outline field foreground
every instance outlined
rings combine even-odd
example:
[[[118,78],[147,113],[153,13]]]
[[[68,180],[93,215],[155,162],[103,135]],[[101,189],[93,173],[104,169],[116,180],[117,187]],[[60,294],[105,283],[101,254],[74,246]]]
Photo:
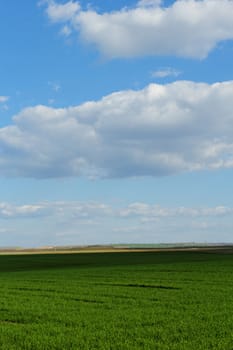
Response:
[[[0,350],[29,349],[37,350],[64,349],[87,350],[91,349],[134,350],[141,349],[182,350],[215,349],[228,350],[233,349],[233,255],[228,251],[213,252],[185,251],[172,251],[168,252],[132,252],[77,254],[10,255],[0,256]]]

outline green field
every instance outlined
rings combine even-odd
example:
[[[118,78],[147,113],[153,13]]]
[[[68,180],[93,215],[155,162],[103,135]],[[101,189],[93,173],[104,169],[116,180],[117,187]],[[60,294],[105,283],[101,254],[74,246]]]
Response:
[[[88,350],[97,349],[131,350],[144,349],[179,350],[218,349],[233,350],[233,255],[229,254],[194,252],[142,252],[132,253],[115,253],[44,255],[0,256],[0,349],[18,350],[23,349],[41,350],[62,349]]]

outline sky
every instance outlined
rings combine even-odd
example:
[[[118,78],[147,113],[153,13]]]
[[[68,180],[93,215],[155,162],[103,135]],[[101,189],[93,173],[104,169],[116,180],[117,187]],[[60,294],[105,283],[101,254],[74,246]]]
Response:
[[[1,38],[0,71],[0,246],[29,247],[60,245],[190,242],[233,242],[233,64],[233,0],[105,0],[76,1],[56,0],[9,1],[0,3],[0,34]]]

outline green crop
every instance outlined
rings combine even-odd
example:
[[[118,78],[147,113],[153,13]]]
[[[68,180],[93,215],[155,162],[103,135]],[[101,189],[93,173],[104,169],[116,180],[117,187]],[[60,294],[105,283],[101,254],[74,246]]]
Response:
[[[135,253],[115,253],[44,255],[0,256],[0,350],[46,350],[61,349],[90,350],[94,349],[119,350],[157,350],[185,350],[214,349],[229,350],[233,349],[233,255],[196,252],[139,252]]]

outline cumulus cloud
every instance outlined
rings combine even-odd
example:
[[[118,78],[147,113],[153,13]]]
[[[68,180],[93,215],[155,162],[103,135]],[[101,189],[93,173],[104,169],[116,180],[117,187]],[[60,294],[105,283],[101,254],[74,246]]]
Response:
[[[118,92],[108,95],[97,101],[90,101],[77,106],[58,109],[41,105],[24,109],[14,117],[11,125],[0,128],[0,169],[1,175],[41,178],[75,176],[103,177],[161,176],[190,171],[209,169],[233,168],[233,81],[213,84],[197,83],[185,81],[180,81],[165,85],[152,84],[141,90],[135,91],[131,90]]]
[[[47,2],[47,14],[49,19],[54,23],[61,23],[66,26],[61,30],[67,34],[67,28],[78,34],[83,41],[95,45],[100,52],[104,55],[111,58],[143,56],[148,55],[173,55],[203,59],[222,41],[233,39],[233,22],[232,18],[233,8],[233,0],[179,0],[175,1],[168,7],[163,6],[162,2],[158,0],[142,0],[138,2],[134,8],[124,8],[118,11],[98,13],[93,9],[83,10],[78,2],[70,1],[64,4],[60,4],[52,0]]]
[[[80,8],[80,6],[78,2],[68,1],[69,2],[63,4],[59,4],[52,0],[48,0],[47,3],[47,11],[46,9],[47,14],[51,21],[56,22],[64,22],[72,20],[76,16],[78,15]]]

